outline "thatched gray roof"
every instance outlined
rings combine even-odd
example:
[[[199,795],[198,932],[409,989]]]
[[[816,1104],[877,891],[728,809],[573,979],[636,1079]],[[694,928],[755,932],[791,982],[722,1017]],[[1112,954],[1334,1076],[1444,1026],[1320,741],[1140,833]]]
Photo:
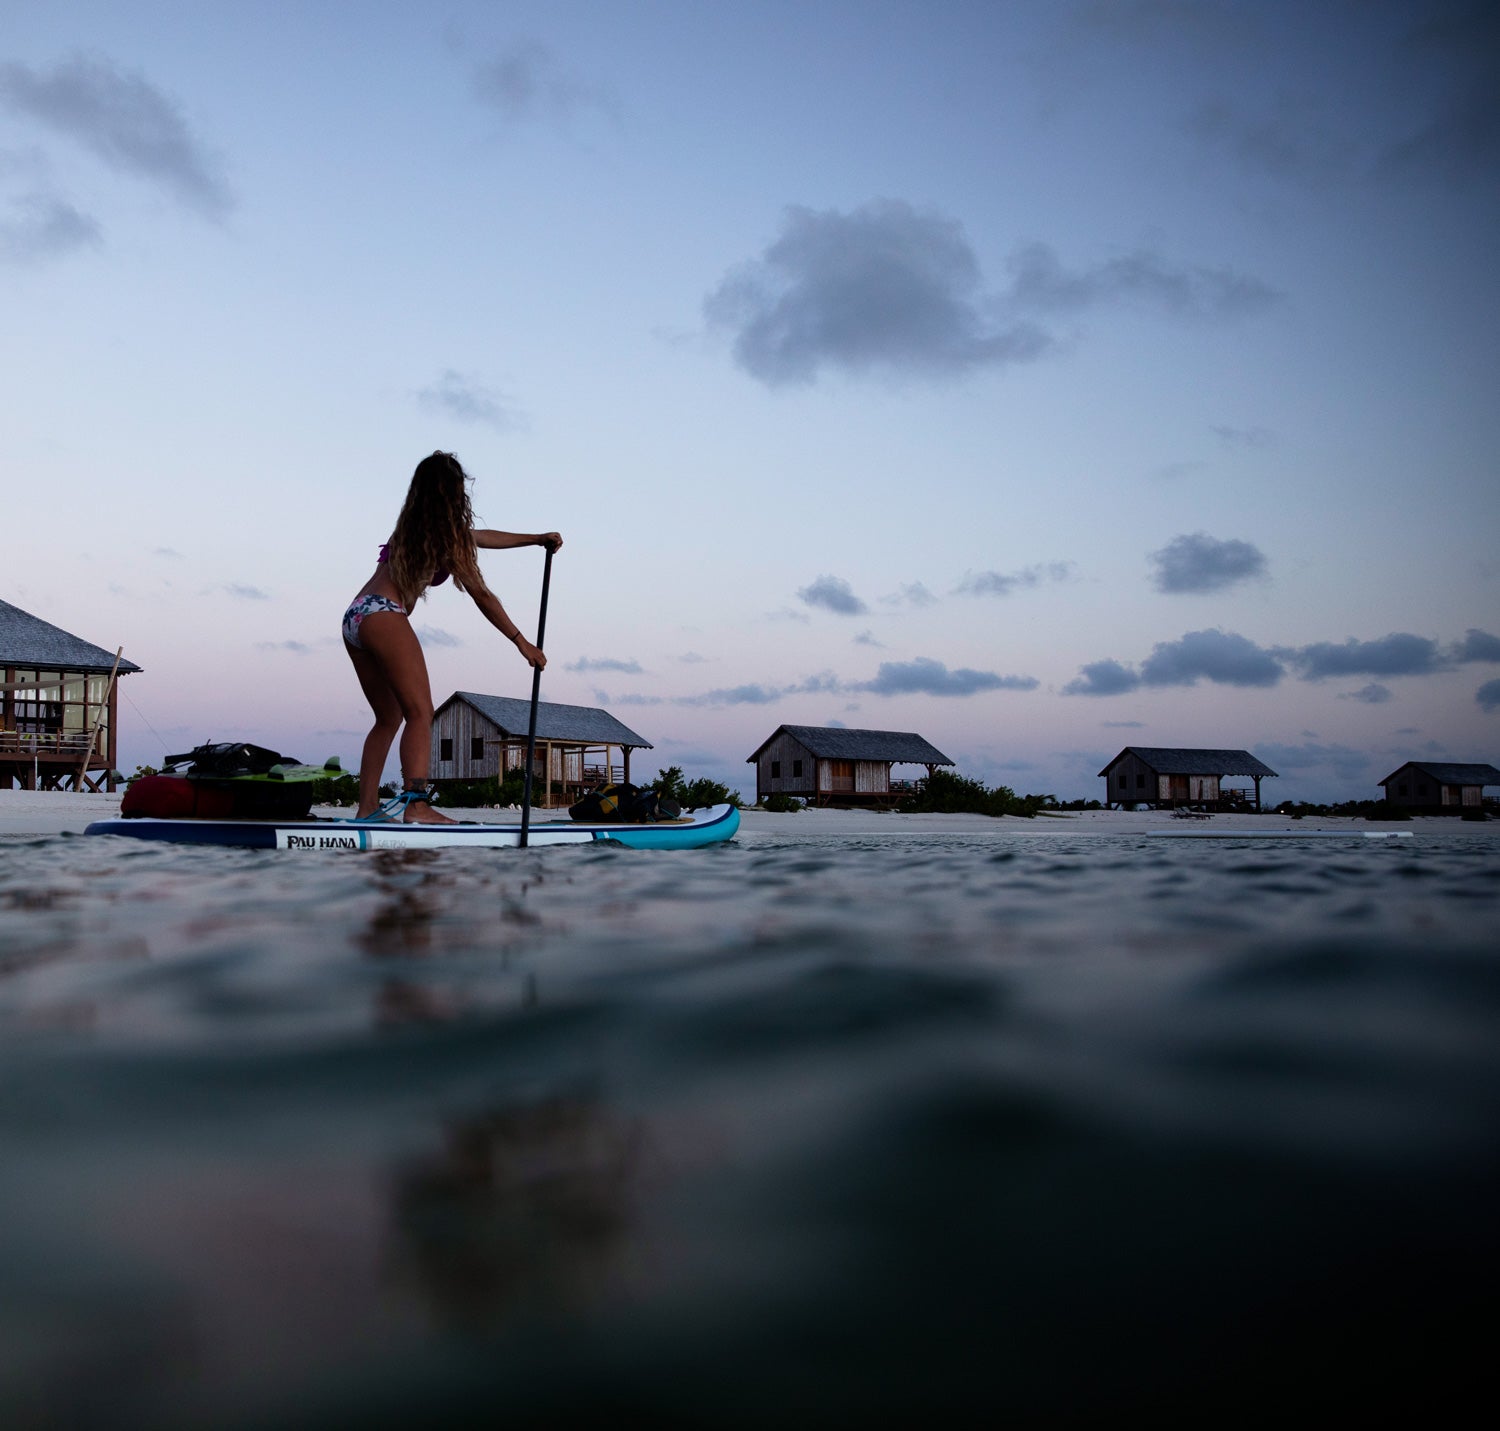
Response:
[[[537,739],[589,745],[609,745],[650,749],[652,744],[604,710],[558,703],[538,702]],[[523,739],[527,738],[531,708],[528,700],[457,691],[441,704],[440,711],[457,700],[466,702],[496,725],[505,736]]]
[[[38,668],[52,671],[99,672],[108,673],[114,666],[115,654],[71,634],[7,602],[0,600],[0,667]],[[119,674],[139,672],[142,668],[128,660],[120,659]]]
[[[1384,786],[1406,770],[1420,771],[1439,784],[1482,787],[1500,783],[1500,770],[1489,764],[1412,761],[1407,763],[1378,783]]]
[[[954,762],[918,734],[909,732],[789,725],[781,725],[746,761],[753,764],[769,744],[784,733],[792,737],[815,758],[858,760],[911,764],[953,766]]]
[[[1131,746],[1121,751],[1098,775],[1105,776],[1126,756],[1133,755],[1159,775],[1276,776],[1276,772],[1245,750],[1139,747]]]

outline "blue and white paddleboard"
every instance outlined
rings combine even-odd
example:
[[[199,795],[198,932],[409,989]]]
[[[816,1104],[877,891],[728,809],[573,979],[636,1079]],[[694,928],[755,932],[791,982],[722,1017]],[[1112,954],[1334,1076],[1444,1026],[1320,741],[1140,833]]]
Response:
[[[106,819],[88,824],[85,835],[110,835],[183,844],[216,845],[299,851],[453,848],[514,848],[520,846],[520,823],[458,823],[442,825],[381,821],[208,819],[139,817]],[[529,847],[606,842],[638,849],[688,849],[732,840],[740,824],[740,813],[734,805],[722,804],[687,813],[679,819],[645,824],[589,824],[570,821],[532,822],[528,834]]]

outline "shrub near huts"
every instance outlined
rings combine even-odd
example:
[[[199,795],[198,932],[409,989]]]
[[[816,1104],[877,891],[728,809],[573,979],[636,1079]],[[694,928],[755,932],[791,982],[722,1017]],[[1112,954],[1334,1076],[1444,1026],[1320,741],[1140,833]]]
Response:
[[[1041,809],[1054,805],[1052,797],[1041,795],[1018,796],[1011,788],[1003,786],[989,787],[979,780],[937,768],[927,779],[921,793],[903,808],[914,812],[937,813],[973,813],[995,816],[1014,815],[1032,819]]]
[[[705,777],[698,778],[690,782],[685,780],[682,768],[674,765],[659,771],[657,779],[647,787],[661,797],[673,800],[685,810],[700,809],[726,803],[743,809],[742,799],[738,791],[733,791],[723,784]]]

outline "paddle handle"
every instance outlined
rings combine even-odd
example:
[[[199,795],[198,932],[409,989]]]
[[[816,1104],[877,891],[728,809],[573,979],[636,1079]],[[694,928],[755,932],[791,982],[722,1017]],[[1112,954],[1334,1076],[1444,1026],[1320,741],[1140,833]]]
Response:
[[[534,668],[530,708],[523,794],[522,818],[519,845],[524,848],[528,845],[536,734],[541,674],[541,668]],[[546,549],[536,641],[536,646],[544,651],[545,631],[553,552],[550,547]]]

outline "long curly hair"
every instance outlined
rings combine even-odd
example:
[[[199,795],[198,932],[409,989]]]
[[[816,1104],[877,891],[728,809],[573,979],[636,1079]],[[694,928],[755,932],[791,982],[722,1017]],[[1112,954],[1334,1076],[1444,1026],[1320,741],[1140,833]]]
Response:
[[[486,590],[472,536],[473,516],[467,490],[469,480],[455,454],[436,451],[418,463],[388,545],[387,558],[390,576],[408,609],[440,573],[449,572],[460,590],[471,592]]]

